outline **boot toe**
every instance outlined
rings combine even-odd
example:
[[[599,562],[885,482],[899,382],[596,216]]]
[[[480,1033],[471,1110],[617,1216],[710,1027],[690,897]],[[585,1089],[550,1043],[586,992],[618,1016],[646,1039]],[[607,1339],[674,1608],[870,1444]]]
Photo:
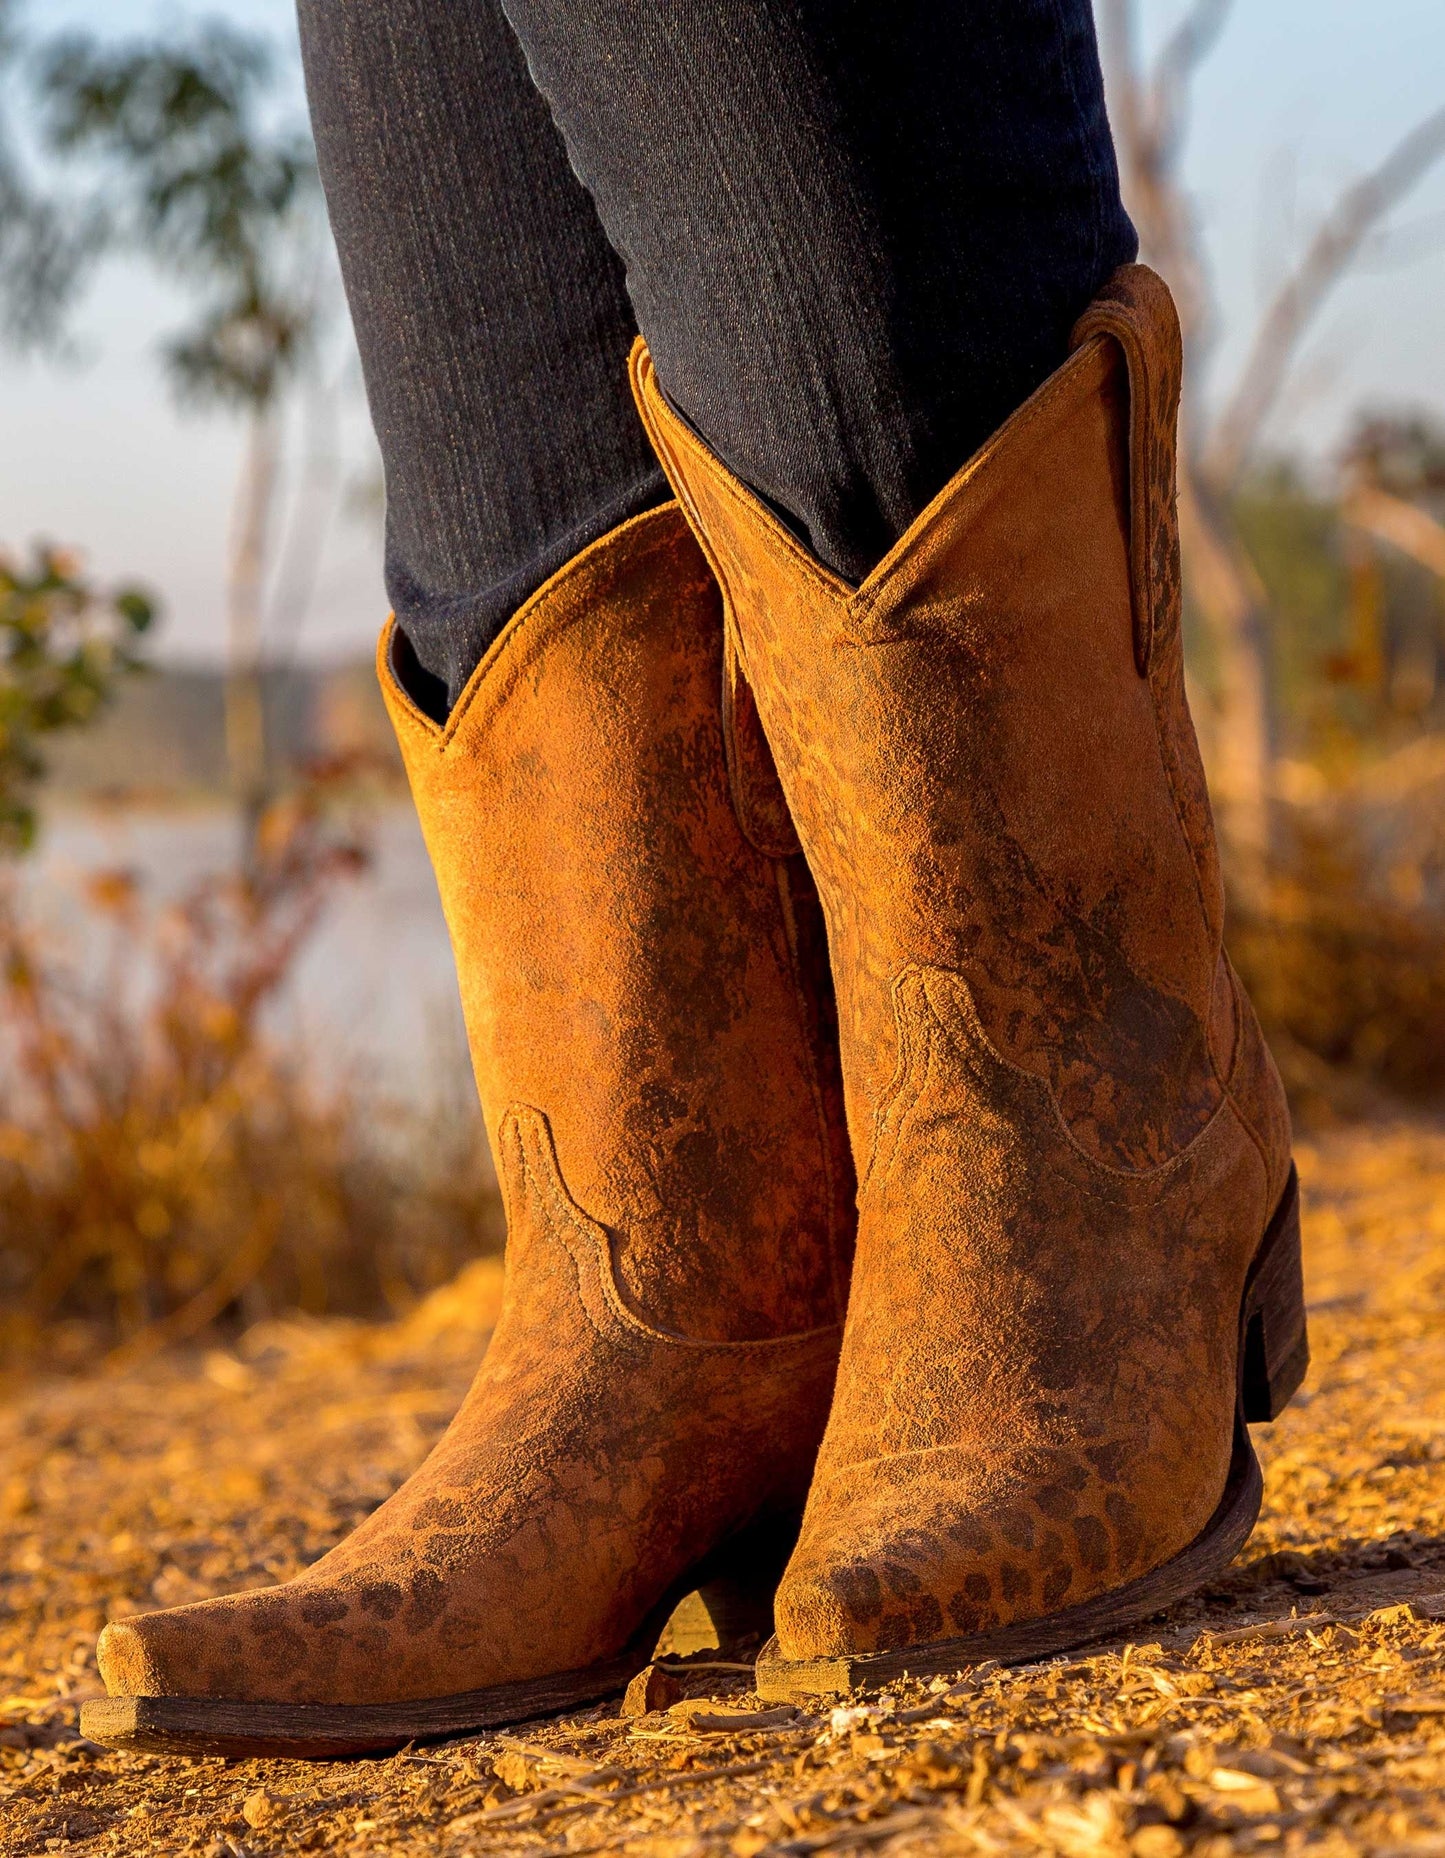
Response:
[[[96,1651],[100,1672],[111,1695],[164,1696],[275,1702],[306,1700],[321,1676],[317,1664],[336,1663],[337,1647],[311,1642],[300,1611],[306,1599],[291,1585],[210,1599],[109,1624],[101,1635]]]
[[[103,1631],[97,1645],[97,1663],[110,1695],[154,1696],[223,1696],[236,1693],[226,1685],[225,1672],[235,1670],[240,1635],[225,1629],[224,1602],[206,1602],[110,1623]]]
[[[777,1593],[774,1616],[781,1654],[794,1660],[857,1655],[984,1633],[1040,1619],[1102,1594],[1166,1559],[1188,1540],[1211,1505],[1205,1492],[1194,1503],[1143,1510],[1119,1488],[1105,1488],[1061,1455],[1031,1455],[1027,1463],[995,1468],[986,1492],[946,1453],[880,1460],[816,1487],[804,1532]]]
[[[97,1646],[97,1663],[108,1693],[113,1696],[158,1694],[157,1681],[147,1645],[146,1636],[132,1621],[109,1623],[101,1633]]]
[[[775,1629],[782,1657],[798,1661],[846,1656],[936,1640],[950,1633],[943,1611],[935,1595],[896,1580],[899,1568],[862,1558],[800,1571],[781,1586],[775,1601]]]

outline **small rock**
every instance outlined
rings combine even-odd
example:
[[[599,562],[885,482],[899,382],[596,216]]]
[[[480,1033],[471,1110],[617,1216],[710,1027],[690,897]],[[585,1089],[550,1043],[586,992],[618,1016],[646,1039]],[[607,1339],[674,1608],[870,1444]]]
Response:
[[[668,1708],[682,1696],[682,1685],[673,1674],[655,1663],[650,1663],[637,1673],[628,1685],[621,1708],[624,1716],[635,1717]]]
[[[254,1829],[260,1829],[273,1822],[280,1812],[280,1805],[276,1798],[262,1788],[248,1796],[243,1803],[241,1811],[246,1823]]]
[[[32,1514],[37,1506],[32,1488],[24,1477],[17,1475],[9,1478],[0,1494],[0,1514],[16,1518]]]
[[[1215,1768],[1208,1777],[1208,1785],[1247,1813],[1273,1815],[1281,1812],[1281,1805],[1277,1791],[1270,1782],[1241,1769],[1220,1766]]]

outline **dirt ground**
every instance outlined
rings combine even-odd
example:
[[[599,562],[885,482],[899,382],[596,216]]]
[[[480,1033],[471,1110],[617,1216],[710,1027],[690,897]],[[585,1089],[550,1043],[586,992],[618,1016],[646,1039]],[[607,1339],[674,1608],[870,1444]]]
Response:
[[[98,1692],[92,1646],[105,1616],[286,1577],[348,1529],[419,1460],[463,1390],[497,1301],[497,1267],[484,1264],[400,1325],[268,1325],[232,1352],[178,1356],[103,1378],[31,1384],[0,1407],[0,1858],[29,1853],[382,1854],[789,1854],[854,1851],[1129,1853],[1148,1858],[1262,1849],[1445,1855],[1445,1126],[1404,1122],[1335,1132],[1301,1145],[1314,1364],[1298,1405],[1260,1437],[1268,1484],[1262,1523],[1239,1565],[1215,1589],[1122,1644],[1027,1669],[907,1685],[816,1713],[765,1710],[742,1672],[694,1669],[684,1687],[713,1705],[623,1717],[618,1703],[381,1760],[328,1764],[198,1762],[112,1754],[78,1737],[78,1702]]]

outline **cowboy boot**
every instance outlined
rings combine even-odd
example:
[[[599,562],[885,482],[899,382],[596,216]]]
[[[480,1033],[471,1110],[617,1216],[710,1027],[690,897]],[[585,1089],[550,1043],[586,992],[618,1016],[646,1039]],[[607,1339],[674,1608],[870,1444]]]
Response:
[[[1174,475],[1181,349],[1173,301],[1153,272],[1125,267],[1079,322],[1070,358],[953,479],[859,588],[840,582],[725,470],[664,399],[644,347],[634,350],[634,386],[660,456],[710,558],[826,915],[839,1014],[848,1122],[860,1179],[858,1244],[838,1384],[799,1539],[776,1597],[776,1638],[759,1663],[759,1689],[777,1698],[1056,1652],[1147,1617],[1211,1576],[1235,1554],[1253,1525],[1262,1488],[1245,1421],[1271,1418],[1297,1386],[1307,1359],[1288,1113],[1278,1075],[1222,946],[1223,897],[1213,827],[1183,684]]]
[[[291,1582],[111,1624],[98,1649],[111,1700],[86,1706],[86,1734],[113,1743],[191,1753],[341,1755],[518,1719],[608,1694],[646,1663],[673,1605],[699,1587],[719,1605],[729,1581],[775,1583],[792,1542],[828,1409],[846,1298],[852,1191],[821,920],[750,702],[727,667],[717,588],[675,504],[628,522],[577,557],[526,603],[488,653],[445,726],[427,720],[397,682],[404,640],[389,627],[379,666],[450,927],[476,1075],[506,1203],[509,1229],[503,1311],[479,1372],[454,1422],[419,1470],[348,1538]]]

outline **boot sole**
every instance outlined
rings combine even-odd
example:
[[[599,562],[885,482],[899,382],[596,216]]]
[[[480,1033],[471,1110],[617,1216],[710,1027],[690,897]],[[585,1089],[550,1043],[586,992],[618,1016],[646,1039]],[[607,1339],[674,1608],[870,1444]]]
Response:
[[[1204,1529],[1186,1548],[1152,1571],[1109,1592],[1037,1620],[884,1652],[794,1661],[781,1658],[776,1637],[763,1647],[756,1668],[756,1694],[769,1702],[798,1702],[879,1687],[899,1678],[954,1674],[988,1660],[1004,1665],[1034,1662],[1113,1636],[1168,1609],[1220,1573],[1234,1559],[1252,1532],[1262,1500],[1263,1478],[1247,1427],[1276,1419],[1301,1385],[1309,1360],[1302,1266],[1297,1175],[1292,1165],[1288,1184],[1252,1263],[1244,1291],[1240,1315],[1236,1417],[1230,1467],[1223,1495]]]
[[[585,1667],[434,1698],[371,1704],[277,1703],[176,1696],[114,1696],[82,1703],[79,1726],[84,1737],[111,1748],[192,1757],[333,1759],[389,1753],[410,1743],[434,1742],[557,1713],[619,1693],[654,1658],[659,1637],[683,1600],[695,1595],[717,1632],[720,1658],[728,1656],[728,1640],[752,1632],[751,1646],[771,1624],[773,1595],[787,1552],[733,1553],[729,1545],[708,1558],[667,1593],[620,1653]]]

